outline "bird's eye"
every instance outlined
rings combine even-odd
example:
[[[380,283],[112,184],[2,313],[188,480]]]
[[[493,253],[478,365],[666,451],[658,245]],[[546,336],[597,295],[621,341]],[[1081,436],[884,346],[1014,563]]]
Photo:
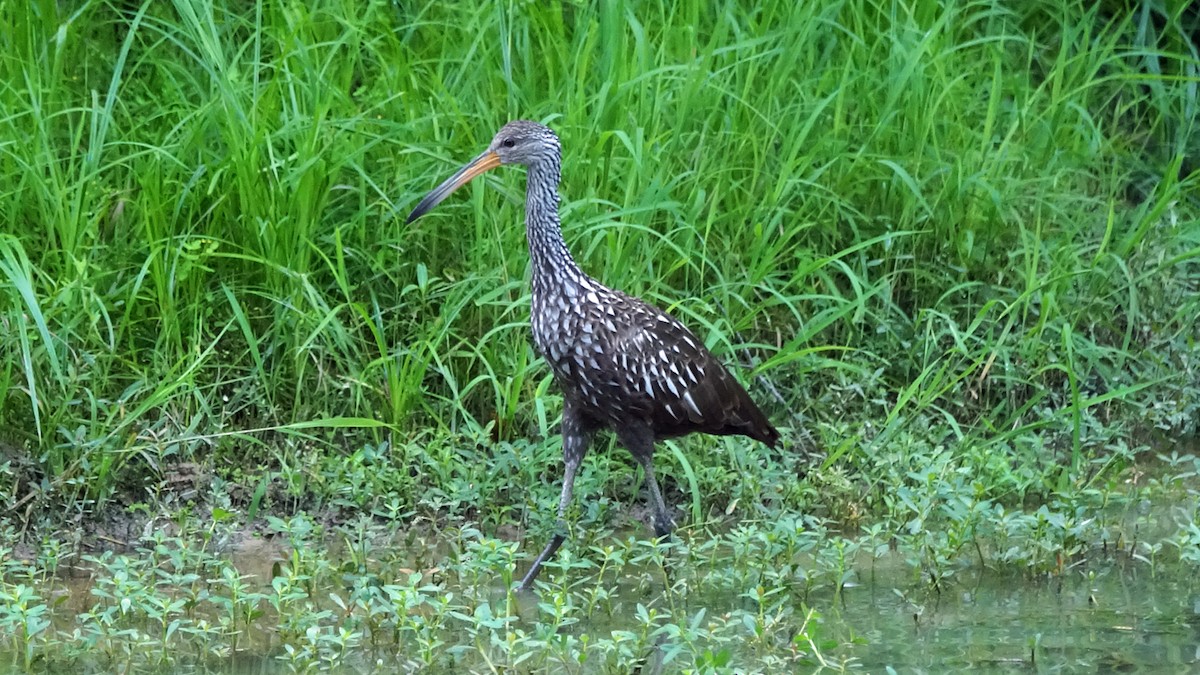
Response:
[[[515,141],[511,138],[507,138],[502,141],[502,145],[507,148],[513,148],[515,145]]]

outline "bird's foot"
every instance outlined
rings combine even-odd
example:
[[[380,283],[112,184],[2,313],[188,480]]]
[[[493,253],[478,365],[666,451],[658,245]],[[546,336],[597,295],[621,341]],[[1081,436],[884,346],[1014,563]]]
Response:
[[[657,538],[664,539],[669,539],[671,534],[675,528],[674,521],[668,520],[665,523],[657,519],[654,521],[654,530]]]
[[[551,540],[535,560],[527,573],[516,590],[520,592],[525,592],[531,590],[535,581],[541,570],[543,563],[554,555],[562,544],[567,539],[565,528],[561,526],[553,536]]]

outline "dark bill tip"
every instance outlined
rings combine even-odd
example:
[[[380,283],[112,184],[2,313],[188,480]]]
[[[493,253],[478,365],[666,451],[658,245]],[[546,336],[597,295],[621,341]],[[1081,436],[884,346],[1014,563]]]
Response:
[[[462,168],[452,176],[431,191],[419,202],[406,219],[406,225],[411,223],[435,207],[458,188],[485,172],[500,165],[500,156],[490,150],[483,153]]]

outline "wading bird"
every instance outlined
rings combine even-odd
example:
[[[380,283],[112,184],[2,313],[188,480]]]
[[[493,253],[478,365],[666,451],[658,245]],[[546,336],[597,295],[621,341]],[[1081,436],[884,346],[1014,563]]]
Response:
[[[530,589],[544,562],[556,552],[566,538],[566,512],[571,501],[574,479],[596,430],[610,428],[643,469],[657,537],[666,537],[674,527],[654,475],[652,460],[656,441],[698,432],[717,435],[743,435],[775,447],[780,435],[738,382],[687,328],[674,318],[654,306],[597,282],[581,270],[566,247],[558,215],[561,154],[559,139],[553,131],[540,123],[518,120],[503,126],[485,151],[424,197],[407,217],[408,224],[428,212],[459,187],[496,166],[515,164],[527,166],[525,225],[532,266],[532,331],[536,349],[548,362],[563,395],[562,440],[565,465],[556,532],[521,582],[521,590]]]

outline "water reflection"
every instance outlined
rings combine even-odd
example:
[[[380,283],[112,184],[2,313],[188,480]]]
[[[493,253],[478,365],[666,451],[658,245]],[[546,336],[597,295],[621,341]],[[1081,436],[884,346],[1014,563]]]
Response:
[[[1153,576],[1140,566],[1117,564],[1036,580],[985,571],[963,571],[939,591],[889,582],[884,578],[841,592],[841,602],[830,606],[827,617],[847,635],[861,635],[867,646],[851,650],[861,664],[872,673],[889,667],[906,672],[945,672],[945,668],[978,668],[1019,671],[1035,668],[1066,672],[1178,672],[1196,664],[1200,638],[1197,634],[1196,583],[1191,574]]]

